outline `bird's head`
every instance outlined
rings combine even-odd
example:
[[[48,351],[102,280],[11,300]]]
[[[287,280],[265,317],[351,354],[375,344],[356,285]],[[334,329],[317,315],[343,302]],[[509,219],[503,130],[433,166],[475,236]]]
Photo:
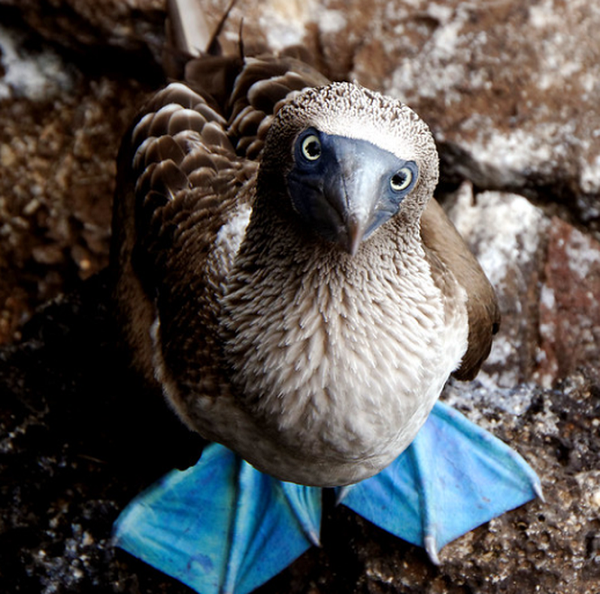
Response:
[[[438,178],[438,156],[432,136],[426,124],[411,110],[401,102],[351,83],[335,83],[324,87],[304,90],[279,110],[266,139],[259,179],[266,178],[286,190],[280,195],[288,201],[292,212],[302,224],[325,239],[339,245],[350,254],[355,254],[362,243],[379,228],[401,212],[408,224],[417,223],[426,204],[432,195]]]

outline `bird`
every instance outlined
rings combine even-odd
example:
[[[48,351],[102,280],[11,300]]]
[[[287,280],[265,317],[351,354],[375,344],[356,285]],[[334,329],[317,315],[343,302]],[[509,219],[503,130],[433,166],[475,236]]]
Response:
[[[215,35],[189,33],[188,23],[205,22],[198,4],[169,0],[170,32],[184,65],[181,80],[170,83],[147,101],[124,139],[119,158],[111,250],[115,311],[134,365],[147,382],[158,385],[181,423],[211,442],[194,468],[173,472],[134,500],[115,524],[115,543],[201,592],[249,592],[272,577],[318,539],[322,488],[334,488],[339,502],[401,537],[425,547],[435,562],[439,547],[475,526],[540,494],[539,478],[515,452],[437,400],[450,376],[472,380],[487,357],[501,318],[495,293],[482,269],[434,197],[439,174],[439,158],[433,134],[423,120],[403,102],[352,82],[329,80],[295,53],[246,55],[241,42],[237,53],[223,53]],[[431,499],[450,475],[459,492],[489,488],[508,472],[512,478],[507,493],[446,532],[433,529]],[[447,456],[465,455],[484,459],[471,481],[447,469]],[[432,463],[439,447],[442,438],[446,458]],[[469,494],[455,503],[464,517]],[[387,515],[377,511],[394,504]]]

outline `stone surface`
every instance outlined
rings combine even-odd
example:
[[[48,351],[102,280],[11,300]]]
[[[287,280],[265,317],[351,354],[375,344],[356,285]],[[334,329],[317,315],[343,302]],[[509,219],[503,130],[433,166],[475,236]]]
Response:
[[[469,533],[442,550],[440,567],[432,567],[423,551],[391,537],[345,509],[328,506],[321,549],[313,549],[261,590],[264,594],[289,593],[526,594],[530,593],[597,594],[600,590],[600,383],[598,372],[600,265],[598,220],[600,117],[594,95],[599,91],[599,8],[582,0],[509,0],[478,5],[457,0],[439,3],[422,0],[239,0],[223,33],[230,43],[237,42],[242,15],[247,46],[300,44],[315,53],[317,63],[331,78],[351,78],[406,99],[430,124],[440,144],[443,168],[440,197],[498,289],[503,318],[502,330],[484,371],[474,383],[448,385],[444,398],[521,452],[541,475],[546,501],[535,501]],[[186,592],[190,590],[110,546],[110,528],[120,509],[142,488],[171,467],[184,467],[196,458],[202,444],[180,427],[157,394],[149,393],[126,369],[115,345],[104,273],[94,274],[106,264],[116,155],[120,137],[146,93],[164,80],[157,65],[164,51],[162,0],[0,0],[0,344],[0,492],[0,591],[58,593],[123,592]],[[225,0],[210,0],[205,3],[212,24],[223,14]],[[32,315],[36,306],[62,293],[66,295]]]
[[[14,338],[21,324],[37,306],[72,285],[77,278],[85,278],[106,266],[110,231],[111,205],[116,170],[115,161],[121,137],[134,114],[145,90],[144,83],[123,76],[85,73],[51,47],[40,45],[37,38],[26,37],[25,31],[19,27],[9,28],[4,20],[0,30],[0,108],[0,191],[0,344]]]
[[[538,347],[539,323],[538,305],[540,294],[540,283],[546,247],[546,232],[550,223],[544,213],[521,196],[513,194],[494,192],[484,192],[474,196],[471,183],[464,183],[456,193],[448,197],[445,203],[450,217],[461,234],[465,237],[497,292],[502,316],[501,328],[493,344],[492,350],[479,379],[504,387],[511,387],[530,380],[534,370]]]
[[[1,0],[0,5],[7,7],[14,7],[22,18],[38,34],[50,41],[77,51],[81,51],[88,57],[94,55],[95,50],[110,51],[105,57],[110,59],[114,55],[110,50],[116,48],[121,48],[130,52],[146,51],[153,43],[162,43],[165,0],[102,0],[98,2],[92,2],[88,0]]]
[[[474,195],[471,183],[464,183],[457,192],[446,197],[445,204],[449,215],[474,252],[497,291],[502,315],[501,329],[493,344],[492,351],[479,376],[480,382],[508,388],[531,380],[548,388],[581,368],[587,368],[591,374],[598,374],[597,363],[600,359],[600,314],[598,302],[600,295],[600,243],[561,219],[549,216],[519,195],[487,191]]]
[[[600,243],[557,218],[553,218],[548,233],[547,256],[543,271],[543,281],[540,298],[540,355],[535,376],[540,383],[548,385],[556,378],[564,377],[579,366],[586,366],[595,374],[599,374],[598,365],[600,358],[600,304],[598,299],[600,295]]]
[[[480,188],[524,192],[542,201],[554,199],[568,205],[576,216],[588,222],[599,219],[598,198],[600,191],[600,119],[597,108],[597,98],[600,92],[600,41],[593,31],[600,25],[600,7],[584,0],[517,0],[480,4],[454,0],[443,4],[424,1],[385,4],[384,9],[397,16],[390,19],[378,19],[367,25],[370,34],[354,61],[354,73],[360,81],[406,100],[430,123],[438,140],[446,146],[447,173],[470,179]],[[373,72],[372,65],[375,60],[382,62],[381,70]]]

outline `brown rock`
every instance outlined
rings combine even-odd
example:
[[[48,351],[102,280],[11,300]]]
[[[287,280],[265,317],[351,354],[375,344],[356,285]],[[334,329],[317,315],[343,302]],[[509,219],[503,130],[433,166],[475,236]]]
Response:
[[[87,79],[72,65],[67,63],[47,45],[29,53],[23,34],[10,32],[0,39],[4,49],[0,56],[4,66],[4,76],[0,78],[0,278],[0,343],[9,342],[17,335],[19,327],[38,305],[62,292],[78,278],[86,278],[107,265],[112,201],[116,170],[115,161],[122,134],[141,102],[144,92],[143,86],[132,80],[104,77]]]
[[[540,352],[535,376],[536,380],[545,385],[551,385],[559,379],[572,373],[580,366],[587,366],[597,374],[600,357],[600,243],[554,216],[548,234],[548,243],[540,303]]]
[[[395,20],[376,19],[367,25],[356,19],[348,19],[368,29],[368,37],[356,57],[354,73],[360,81],[404,99],[430,123],[438,140],[447,151],[446,173],[469,178],[480,188],[525,192],[543,200],[552,197],[569,203],[583,220],[597,219],[600,213],[596,202],[600,191],[600,115],[598,109],[600,70],[600,39],[594,33],[600,25],[600,14],[594,5],[584,0],[537,0],[524,4],[517,0],[481,5],[454,0],[443,5],[424,1],[387,3],[378,10],[398,15]],[[386,66],[371,67],[374,53]],[[380,72],[390,72],[381,79]]]
[[[149,43],[151,38],[162,37],[163,29],[165,0],[104,0],[100,2],[91,0],[1,0],[0,5],[15,7],[23,19],[39,34],[49,41],[74,49],[85,52],[94,47],[120,47],[129,51],[138,51]]]

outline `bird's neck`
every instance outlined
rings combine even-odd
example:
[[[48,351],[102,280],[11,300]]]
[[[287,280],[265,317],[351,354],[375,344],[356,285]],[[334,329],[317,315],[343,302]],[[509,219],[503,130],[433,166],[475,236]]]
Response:
[[[225,357],[231,370],[232,386],[254,418],[263,418],[268,430],[279,431],[292,439],[303,439],[303,422],[307,433],[320,435],[320,442],[327,441],[329,431],[345,432],[349,440],[365,442],[365,452],[369,449],[369,439],[387,439],[377,435],[380,424],[393,428],[389,440],[397,439],[393,423],[382,422],[386,416],[396,419],[414,414],[421,405],[417,401],[428,380],[419,363],[429,348],[434,355],[438,347],[436,327],[443,324],[443,311],[439,291],[432,282],[428,265],[418,238],[409,233],[401,233],[392,225],[382,229],[366,242],[354,257],[323,242],[310,241],[290,229],[279,234],[267,225],[262,227],[261,237],[256,236],[242,245],[223,304]],[[437,391],[439,381],[432,380]],[[343,430],[331,423],[346,426]],[[287,431],[297,423],[299,428]]]

